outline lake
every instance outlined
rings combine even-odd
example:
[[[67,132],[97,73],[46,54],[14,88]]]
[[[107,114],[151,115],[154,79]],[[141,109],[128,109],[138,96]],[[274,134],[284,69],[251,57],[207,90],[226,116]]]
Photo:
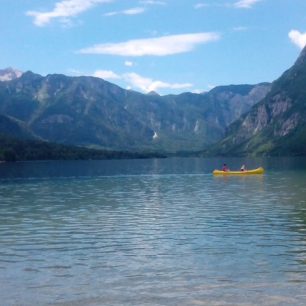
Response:
[[[164,159],[85,161],[61,161],[6,163],[0,165],[0,305],[19,305],[182,305],[306,305],[306,158],[242,159],[170,158]],[[263,176],[235,177],[212,177],[212,169],[221,168],[224,161],[233,169],[238,169],[244,162],[249,169],[264,165],[266,172]]]

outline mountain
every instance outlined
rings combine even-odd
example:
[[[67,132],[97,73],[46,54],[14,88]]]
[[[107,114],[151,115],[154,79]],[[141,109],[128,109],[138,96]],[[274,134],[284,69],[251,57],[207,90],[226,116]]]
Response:
[[[270,91],[264,99],[254,106],[248,112],[235,122],[229,126],[226,137],[219,143],[210,150],[210,154],[216,155],[306,155],[306,46],[301,53],[295,64],[273,83]]]
[[[263,83],[256,85],[233,85],[216,87],[209,92],[201,94],[185,93],[178,95],[170,95],[162,98],[163,103],[169,105],[168,113],[162,113],[166,118],[160,117],[154,121],[160,124],[160,132],[161,134],[160,143],[170,143],[171,139],[175,139],[172,143],[173,150],[186,150],[187,147],[191,150],[196,150],[210,145],[223,138],[227,127],[266,95],[270,88],[270,84]],[[159,126],[155,126],[152,127],[155,131]]]
[[[63,75],[55,74],[44,77],[27,71],[19,77],[10,81],[0,82],[0,114],[24,128],[28,137],[65,144],[117,150],[157,150],[170,152],[198,150],[221,139],[229,125],[264,97],[270,89],[270,84],[264,83],[256,85],[236,85],[217,87],[209,92],[202,94],[185,93],[178,95],[161,96],[155,93],[143,94],[133,91],[123,89],[102,79],[91,77],[70,77]]]
[[[22,74],[22,72],[18,70],[11,68],[8,68],[0,70],[0,81],[10,81],[14,79],[19,78]]]

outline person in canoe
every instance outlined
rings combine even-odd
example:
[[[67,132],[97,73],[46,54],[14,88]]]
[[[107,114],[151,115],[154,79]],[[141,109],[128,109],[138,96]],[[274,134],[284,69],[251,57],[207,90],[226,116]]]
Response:
[[[222,171],[227,172],[229,171],[229,169],[226,163],[224,163],[222,169]]]
[[[246,166],[243,164],[240,169],[240,171],[243,171],[241,172],[246,171],[247,171]]]

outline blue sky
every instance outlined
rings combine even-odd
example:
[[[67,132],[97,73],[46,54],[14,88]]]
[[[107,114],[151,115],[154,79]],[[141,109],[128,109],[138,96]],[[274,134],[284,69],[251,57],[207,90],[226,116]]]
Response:
[[[0,51],[0,68],[13,67],[23,71],[29,70],[44,75],[55,73],[61,73],[72,76],[89,75],[103,78],[122,87],[144,92],[155,90],[161,94],[178,93],[187,91],[198,92],[206,91],[218,85],[241,84],[254,84],[265,81],[273,81],[293,64],[302,48],[306,43],[306,0],[43,0],[1,0],[0,21]]]

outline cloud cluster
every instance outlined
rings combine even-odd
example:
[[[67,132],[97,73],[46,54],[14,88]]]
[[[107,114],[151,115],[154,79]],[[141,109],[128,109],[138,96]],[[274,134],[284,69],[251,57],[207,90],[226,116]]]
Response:
[[[296,30],[291,30],[288,35],[292,42],[296,45],[301,49],[303,49],[305,47],[306,43],[306,33],[301,33],[300,31]]]
[[[220,34],[213,32],[207,32],[205,33],[196,33],[175,35],[158,37],[159,38],[150,38],[134,40],[118,43],[112,43],[100,44],[87,48],[81,49],[78,53],[87,54],[103,54],[123,56],[130,56],[134,57],[141,56],[164,56],[192,51],[197,45],[220,40]]]
[[[103,43],[87,47],[80,50],[76,53],[83,54],[100,54],[130,57],[153,56],[166,56],[184,53],[193,51],[197,47],[204,44],[217,41],[221,39],[221,35],[216,32],[202,32],[198,33],[192,33],[172,35],[139,39],[110,43]],[[63,22],[69,22],[73,18],[98,5],[115,2],[117,0],[56,0],[53,10],[47,11],[26,11],[27,15],[33,17],[33,21],[36,26],[42,27],[57,19]],[[157,80],[142,76],[134,72],[118,74],[110,70],[98,70],[92,75],[108,80],[120,80],[124,82],[131,88],[139,89],[144,92],[157,91],[161,89],[179,89],[192,88],[194,84],[188,83],[173,83]],[[104,14],[104,16],[127,15],[136,15],[141,14],[148,10],[148,6],[159,5],[167,5],[166,0],[137,0],[139,7],[122,10],[114,11]],[[244,9],[250,8],[262,0],[234,0],[223,4],[199,2],[194,5],[195,10],[211,6],[223,6],[231,8]],[[292,41],[301,47],[305,45],[306,39],[306,35],[294,30],[288,34]],[[133,61],[125,61],[124,64],[128,68],[134,66]],[[243,27],[237,27],[233,31],[241,31],[247,29]]]
[[[142,76],[134,72],[126,73],[120,75],[112,71],[108,70],[98,70],[94,72],[93,76],[101,78],[107,80],[116,80],[120,79],[124,81],[124,82],[128,84],[128,88],[132,88],[139,89],[145,93],[153,91],[157,91],[160,89],[184,89],[193,87],[193,84],[189,83],[170,83],[158,80],[154,80],[150,78]]]
[[[113,0],[85,0],[87,1],[81,0],[63,0],[56,3],[54,9],[51,11],[46,12],[32,11],[26,11],[26,15],[34,17],[34,24],[38,26],[44,26],[49,23],[52,19],[59,18],[66,19],[70,17],[76,16],[98,4],[105,3],[113,2]]]
[[[50,23],[52,19],[60,19],[65,22],[69,21],[69,18],[76,16],[90,9],[98,4],[105,3],[114,2],[114,0],[61,0],[55,4],[53,10],[44,12],[38,11],[27,11],[25,14],[34,18],[34,24],[38,26],[42,27]],[[117,11],[106,13],[105,16],[124,15],[135,15],[144,13],[146,9],[143,7],[136,7],[121,11]],[[258,2],[263,0],[239,0],[232,5],[237,8],[250,8]],[[168,4],[164,1],[154,0],[143,0],[139,2],[143,5],[164,5]],[[209,6],[208,4],[204,3],[198,3],[193,6],[197,9],[204,7]]]

